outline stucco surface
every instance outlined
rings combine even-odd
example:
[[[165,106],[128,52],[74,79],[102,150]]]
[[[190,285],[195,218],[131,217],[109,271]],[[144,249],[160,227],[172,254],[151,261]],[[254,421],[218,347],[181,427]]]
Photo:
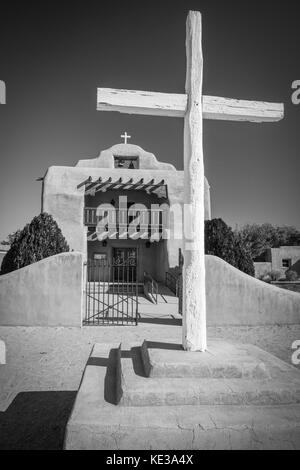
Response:
[[[82,285],[83,267],[83,258],[81,253],[70,252],[53,256],[8,274],[0,276],[0,325],[49,326],[81,326]]]
[[[219,258],[212,256],[206,256],[206,279],[207,319],[208,325],[250,325],[295,324],[300,323],[300,294],[292,292],[278,288],[251,277],[238,270]]]
[[[114,156],[131,157],[138,157],[139,161],[139,169],[150,169],[159,170],[157,169],[165,170],[176,171],[176,168],[171,164],[158,161],[154,154],[146,151],[140,147],[136,145],[132,144],[124,144],[120,143],[122,144],[117,144],[108,149],[101,151],[100,155],[96,158],[81,160],[77,163],[76,167],[83,167],[114,168]]]

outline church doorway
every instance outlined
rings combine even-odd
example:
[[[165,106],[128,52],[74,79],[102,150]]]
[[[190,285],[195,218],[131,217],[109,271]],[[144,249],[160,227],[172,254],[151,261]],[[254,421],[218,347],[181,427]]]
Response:
[[[137,278],[138,252],[136,247],[114,247],[113,250],[113,256],[114,278],[119,282],[136,282]]]
[[[86,272],[85,276],[86,280],[84,292],[85,298],[85,310],[83,320],[83,325],[114,325],[138,324],[138,285],[137,248],[118,247],[112,249],[112,257],[110,258],[105,255],[86,261]]]

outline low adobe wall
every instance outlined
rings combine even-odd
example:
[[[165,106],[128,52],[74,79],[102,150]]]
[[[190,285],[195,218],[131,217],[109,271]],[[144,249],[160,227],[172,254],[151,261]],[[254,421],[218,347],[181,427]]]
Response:
[[[293,324],[300,323],[300,294],[275,287],[245,274],[238,270],[219,258],[212,256],[206,256],[206,277],[207,299],[207,321],[209,326],[220,325],[261,325],[284,324]]]
[[[71,252],[53,256],[0,277],[0,326],[81,326],[83,267],[83,257],[81,253]]]

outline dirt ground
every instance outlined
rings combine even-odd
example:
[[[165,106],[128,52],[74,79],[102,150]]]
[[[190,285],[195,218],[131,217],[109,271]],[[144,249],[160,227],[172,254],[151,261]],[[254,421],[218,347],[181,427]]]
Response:
[[[70,414],[83,371],[94,342],[124,342],[139,345],[145,339],[166,342],[181,343],[181,329],[179,324],[169,324],[145,324],[134,327],[99,327],[69,328],[46,328],[0,327],[0,339],[5,341],[7,349],[7,364],[0,367],[0,449],[62,449],[65,425]],[[226,339],[231,341],[254,344],[291,364],[292,344],[295,340],[300,340],[300,324],[289,326],[245,327],[217,327],[208,329],[208,336]]]

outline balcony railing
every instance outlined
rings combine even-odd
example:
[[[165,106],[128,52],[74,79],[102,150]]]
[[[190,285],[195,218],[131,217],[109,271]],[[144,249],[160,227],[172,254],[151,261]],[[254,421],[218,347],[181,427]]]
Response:
[[[166,227],[164,223],[163,212],[162,210],[138,210],[135,215],[131,215],[130,210],[126,211],[117,209],[114,210],[110,209],[102,209],[97,212],[97,208],[93,207],[85,207],[84,212],[84,225],[91,227],[95,227],[105,219],[105,224],[109,227],[116,227],[117,232],[128,229],[129,225],[135,221],[139,231],[154,230],[160,233]]]

